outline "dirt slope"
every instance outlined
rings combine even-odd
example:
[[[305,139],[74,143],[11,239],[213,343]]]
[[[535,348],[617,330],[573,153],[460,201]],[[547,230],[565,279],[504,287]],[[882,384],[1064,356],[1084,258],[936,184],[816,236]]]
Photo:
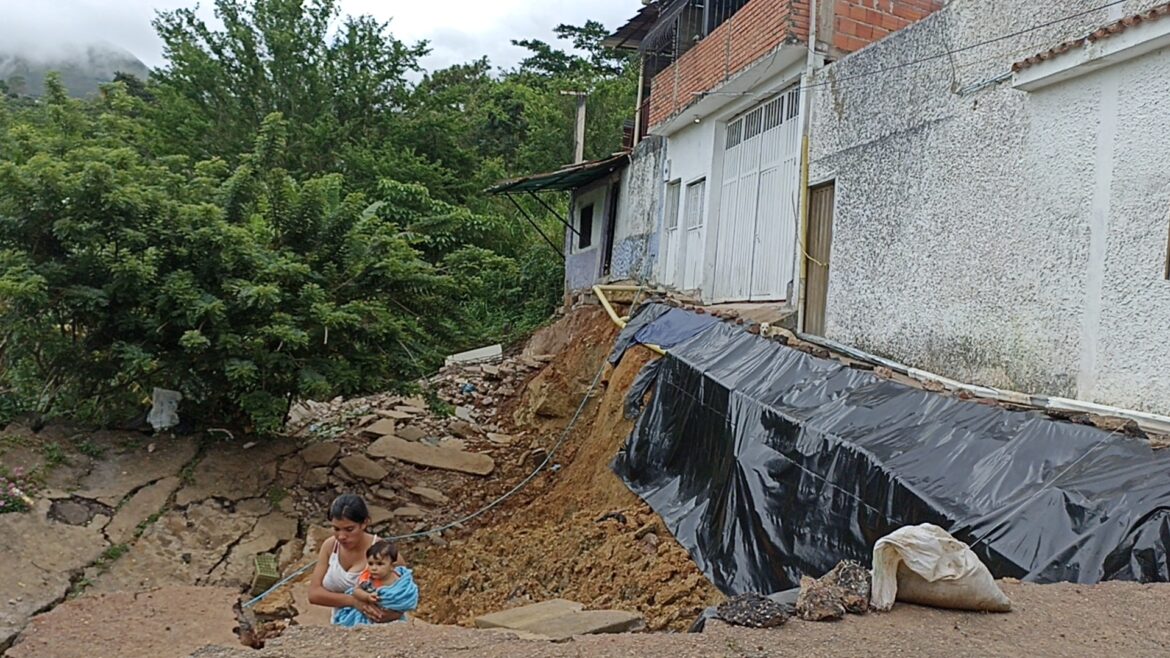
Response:
[[[453,541],[447,549],[428,549],[414,555],[417,577],[424,588],[420,617],[434,623],[468,625],[478,614],[552,598],[570,598],[593,608],[616,608],[641,612],[652,630],[685,630],[704,607],[721,598],[655,516],[611,471],[609,465],[633,427],[622,415],[623,397],[639,371],[655,355],[641,347],[631,350],[621,364],[599,385],[555,461],[564,467],[539,477],[526,491],[466,537]],[[597,308],[578,312],[570,321],[573,334],[565,351],[523,390],[514,414],[518,428],[539,434],[543,449],[548,449],[565,426],[603,363],[618,330]]]

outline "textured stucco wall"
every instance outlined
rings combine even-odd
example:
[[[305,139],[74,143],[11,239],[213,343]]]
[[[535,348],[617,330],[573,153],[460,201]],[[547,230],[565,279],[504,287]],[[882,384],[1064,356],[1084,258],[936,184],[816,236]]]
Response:
[[[610,183],[609,179],[604,179],[586,188],[575,191],[570,207],[572,223],[579,229],[579,209],[593,203],[594,209],[592,221],[593,227],[591,246],[583,250],[577,248],[577,235],[565,227],[566,248],[565,277],[567,291],[575,291],[591,287],[600,279],[601,259],[604,243],[604,229],[606,221],[608,191]]]
[[[658,249],[658,239],[664,187],[663,172],[666,155],[666,141],[663,137],[651,136],[641,142],[631,155],[630,164],[622,171],[610,280],[649,280],[653,274],[653,265]]]
[[[811,181],[837,180],[826,332],[829,337],[939,373],[973,382],[1170,413],[1170,342],[1163,340],[1170,326],[1170,283],[1163,279],[1170,205],[1170,151],[1165,137],[1170,131],[1170,53],[1163,51],[1033,92],[1016,91],[1009,82],[991,82],[1019,59],[1100,25],[1159,3],[1155,0],[1133,2],[944,58],[876,74],[872,72],[1007,33],[1002,16],[1013,16],[1012,26],[1037,25],[1096,6],[1095,0],[1037,3],[1026,0],[955,0],[939,13],[822,71],[812,92]]]

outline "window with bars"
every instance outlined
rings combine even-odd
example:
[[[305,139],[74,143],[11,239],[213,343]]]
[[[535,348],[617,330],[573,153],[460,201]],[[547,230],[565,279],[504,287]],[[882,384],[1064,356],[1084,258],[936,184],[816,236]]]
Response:
[[[691,229],[700,227],[703,223],[703,202],[705,194],[705,179],[701,179],[687,185],[685,206],[686,216],[686,228]]]
[[[679,218],[679,209],[681,186],[681,180],[676,180],[669,183],[667,189],[665,216],[665,226],[667,230],[672,230],[678,228]]]

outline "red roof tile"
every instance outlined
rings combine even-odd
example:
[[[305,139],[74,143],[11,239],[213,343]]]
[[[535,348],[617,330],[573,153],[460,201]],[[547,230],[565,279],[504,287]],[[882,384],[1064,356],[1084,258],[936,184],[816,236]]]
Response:
[[[1141,13],[1130,16],[1101,27],[1082,37],[1066,41],[1044,51],[1013,64],[1012,70],[1017,72],[1049,60],[1076,48],[1112,37],[1140,23],[1153,21],[1170,15],[1170,1]]]

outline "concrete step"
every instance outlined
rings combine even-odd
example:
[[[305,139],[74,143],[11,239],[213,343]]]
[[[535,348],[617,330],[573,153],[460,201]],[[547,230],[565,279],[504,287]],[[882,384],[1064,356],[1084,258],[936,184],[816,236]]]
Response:
[[[644,628],[644,620],[637,613],[615,610],[586,611],[581,603],[560,599],[547,601],[489,614],[476,619],[475,624],[478,628],[508,630],[558,641],[581,635],[633,632]]]

